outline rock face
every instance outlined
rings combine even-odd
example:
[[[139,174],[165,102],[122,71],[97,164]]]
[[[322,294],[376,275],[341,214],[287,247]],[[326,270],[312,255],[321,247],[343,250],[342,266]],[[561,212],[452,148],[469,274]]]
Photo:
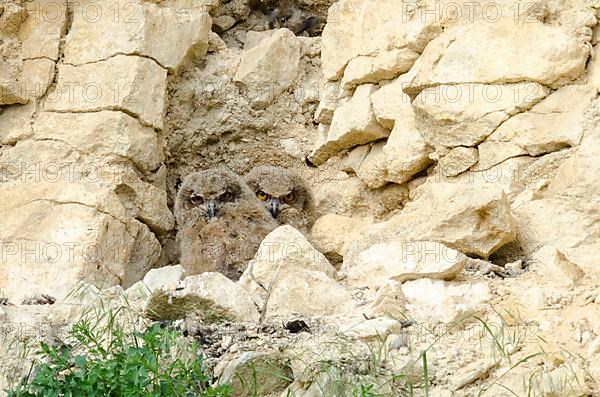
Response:
[[[23,103],[0,110],[0,143],[1,166],[0,196],[4,197],[0,211],[4,219],[0,241],[10,247],[0,265],[0,290],[16,303],[33,294],[48,294],[60,300],[82,279],[103,287],[118,284],[128,287],[143,277],[159,259],[162,248],[156,235],[169,232],[175,223],[168,208],[162,167],[165,157],[156,132],[163,127],[166,99],[167,69],[175,70],[196,56],[202,56],[208,47],[210,20],[205,7],[181,8],[145,2],[129,3],[79,3],[67,8],[67,2],[39,1],[0,4],[0,105]],[[29,280],[31,288],[23,288],[23,280]],[[88,14],[92,8],[97,14]]]
[[[503,18],[494,23],[480,21],[450,29],[429,44],[411,72],[415,76],[405,90],[411,93],[417,93],[428,87],[436,85],[477,83],[490,84],[529,81],[552,87],[556,87],[576,79],[584,72],[586,60],[589,54],[589,48],[578,42],[577,37],[560,28],[533,21],[527,23],[515,22],[513,18]]]

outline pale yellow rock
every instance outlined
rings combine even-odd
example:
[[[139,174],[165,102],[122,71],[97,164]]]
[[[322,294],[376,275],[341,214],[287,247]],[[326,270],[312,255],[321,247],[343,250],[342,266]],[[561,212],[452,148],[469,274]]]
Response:
[[[346,272],[348,283],[357,286],[367,286],[372,289],[379,289],[388,279],[393,279],[401,283],[410,280],[425,278],[451,280],[464,269],[468,259],[464,254],[438,243],[426,241],[408,241],[394,240],[386,243],[376,244],[358,254],[355,261],[345,262],[341,270]]]
[[[322,68],[325,79],[336,80],[341,77],[347,64],[359,56],[376,56],[382,54],[391,49],[401,50],[406,48],[420,53],[427,43],[441,31],[440,21],[436,15],[424,15],[416,10],[414,4],[401,2],[393,0],[383,0],[375,2],[366,2],[359,0],[344,0],[334,4],[329,8],[327,22],[322,35]]]
[[[210,15],[203,7],[163,6],[139,0],[130,1],[126,0],[85,0],[74,5],[73,10],[73,22],[68,35],[65,48],[65,63],[77,65],[105,60],[118,54],[139,55],[153,59],[165,68],[176,69],[191,56],[205,56],[208,46],[208,36],[212,23]]]
[[[122,112],[109,110],[91,113],[63,113],[43,112],[37,118],[33,126],[36,140],[49,139],[63,142],[85,153],[96,155],[105,162],[127,159],[144,172],[148,172],[159,167],[164,158],[164,154],[153,129],[142,125],[134,118]]]
[[[413,50],[408,48],[401,48],[384,51],[374,56],[360,56],[350,60],[344,71],[344,75],[341,81],[341,88],[347,90],[352,89],[358,85],[369,83],[376,83],[381,80],[386,80],[395,78],[401,74],[407,72],[412,66],[420,54]]]
[[[370,189],[357,177],[350,177],[346,175],[331,182],[325,183],[315,191],[315,196],[316,206],[324,213],[335,213],[335,214],[368,218],[384,217],[397,210],[401,209],[408,200],[409,192],[406,185],[390,184],[376,190]]]
[[[294,82],[298,75],[301,52],[301,42],[289,29],[279,29],[253,47],[242,53],[240,63],[233,79],[246,87],[248,100],[253,104],[259,107],[264,107],[271,103]]]
[[[251,294],[256,305],[262,309],[266,306],[266,317],[296,313],[307,315],[326,315],[348,310],[351,298],[348,292],[332,278],[335,271],[324,256],[309,244],[303,235],[289,226],[282,226],[265,237],[255,257],[249,264],[246,270],[240,279],[239,285]],[[271,290],[268,296],[266,290]]]
[[[585,114],[586,110],[592,106],[592,101],[596,95],[596,90],[588,86],[578,85],[570,85],[562,87],[532,108],[527,112],[514,116],[498,128],[489,138],[489,142],[509,142],[525,150],[529,154],[535,156],[569,147],[577,146],[581,140],[584,132]]]
[[[360,323],[353,324],[342,330],[343,333],[347,336],[365,341],[369,341],[384,340],[392,334],[396,334],[400,332],[401,328],[400,322],[394,319],[383,317],[373,319],[359,322]]]
[[[0,144],[14,145],[18,141],[30,137],[33,133],[31,125],[30,125],[35,108],[35,105],[31,104],[12,106],[0,110]]]
[[[173,228],[174,218],[167,206],[167,197],[165,191],[141,180],[137,172],[130,164],[119,162],[108,164],[102,161],[102,156],[97,157],[75,150],[67,143],[54,140],[23,140],[2,153],[0,157],[0,170],[3,182],[10,181],[24,184],[12,192],[13,197],[30,190],[24,187],[38,186],[40,190],[34,195],[40,199],[49,199],[60,194],[62,202],[83,201],[101,211],[124,217],[136,218],[145,223],[155,231],[165,232]],[[119,201],[98,205],[97,196],[105,197],[105,192],[109,192]]]
[[[386,221],[374,225],[362,236],[355,240],[347,256],[350,266],[355,263],[360,252],[375,244],[398,240],[410,241],[415,240],[435,241],[467,254],[473,254],[486,257],[505,244],[515,239],[515,232],[509,202],[503,187],[497,179],[492,180],[483,175],[473,174],[464,174],[457,177],[442,180],[433,176],[418,188],[414,199],[405,206],[403,210]]]
[[[18,32],[19,29],[22,24],[27,18],[27,10],[21,2],[13,1],[5,1],[0,4],[0,34],[5,35],[12,35]]]
[[[179,283],[176,288],[172,288],[167,285],[154,291],[144,308],[146,315],[154,319],[169,320],[184,319],[188,314],[195,313],[205,322],[210,323],[224,321],[256,321],[258,317],[258,312],[249,295],[241,288],[222,274],[210,272],[187,277]]]
[[[491,297],[490,287],[487,282],[472,283],[447,282],[442,280],[420,279],[402,284],[402,291],[407,300],[406,308],[409,316],[422,324],[430,326],[440,323],[449,324],[484,311],[489,304]]]
[[[414,123],[414,119],[409,118],[407,119],[400,119],[396,122],[387,142],[383,148],[383,152],[385,157],[387,171],[386,180],[399,184],[409,181],[413,176],[426,168],[431,162],[429,155],[432,149],[425,141],[416,127]]]
[[[379,123],[387,129],[393,129],[397,120],[401,123],[406,123],[410,125],[414,125],[414,112],[412,108],[410,96],[404,93],[403,88],[407,81],[407,75],[403,75],[380,88],[371,95],[371,99],[375,115]]]
[[[333,116],[332,122],[325,142],[321,145],[317,146],[310,156],[310,160],[316,165],[322,164],[328,159],[343,150],[378,140],[389,136],[389,131],[381,126],[377,121],[373,112],[370,96],[376,88],[371,84],[358,86],[351,100],[337,108]]]
[[[577,79],[584,71],[590,48],[578,41],[576,36],[558,26],[553,26],[537,22],[523,23],[515,22],[513,18],[505,17],[494,23],[481,21],[449,29],[429,44],[413,68],[414,78],[405,91],[415,95],[426,88],[434,85],[475,83],[492,84],[529,81],[552,87],[556,87]]]
[[[545,281],[554,283],[565,286],[573,286],[584,277],[585,274],[581,268],[567,259],[563,253],[549,245],[545,245],[534,253],[528,262],[531,270],[541,276]]]
[[[22,55],[24,59],[33,59],[46,58],[49,60],[57,61],[59,56],[59,48],[62,34],[65,32],[67,25],[67,14],[68,8],[66,0],[34,0],[27,3],[26,7],[28,15],[19,29],[18,36],[22,43]],[[90,13],[90,18],[94,18],[92,9],[88,9]]]
[[[436,171],[447,177],[456,176],[465,171],[478,162],[479,158],[479,154],[478,149],[474,148],[460,147],[455,147],[447,154],[440,159],[436,167]]]
[[[546,87],[536,83],[517,83],[496,85],[474,84],[440,85],[424,89],[415,99],[412,104],[416,118],[416,125],[428,144],[437,147],[475,146],[495,131],[498,126],[515,114],[525,111],[545,97],[549,91]]]
[[[344,157],[340,163],[340,169],[345,172],[350,173],[356,174],[360,168],[361,164],[365,159],[371,150],[371,146],[368,144],[364,145],[358,146],[349,151],[347,155]]]
[[[379,188],[387,184],[387,167],[386,158],[383,150],[387,142],[385,141],[374,143],[369,152],[361,163],[356,173],[359,178],[370,188],[375,189]]]
[[[107,60],[79,66],[61,64],[58,69],[58,79],[55,87],[48,95],[45,105],[45,111],[70,112],[94,112],[102,110],[122,110],[132,114],[139,118],[143,123],[156,128],[162,128],[165,108],[166,82],[167,71],[150,59],[134,56],[118,55]]]
[[[481,171],[490,169],[490,168],[503,162],[508,159],[528,154],[527,151],[515,143],[511,142],[504,142],[489,140],[487,140],[478,145],[478,163],[473,168],[474,171]]]
[[[311,231],[311,240],[319,251],[325,254],[336,254],[343,257],[349,248],[349,244],[371,225],[372,221],[366,218],[355,218],[334,214],[327,214],[317,219]]]
[[[21,56],[21,44],[19,40],[12,36],[7,36],[2,38],[0,45],[0,105],[7,105],[19,103],[22,104],[26,103],[28,100],[23,91],[23,85],[20,81],[23,65],[23,60]]]
[[[25,96],[31,99],[36,99],[41,97],[45,94],[53,80],[55,71],[55,62],[44,58],[39,59],[25,60],[23,64],[22,76],[20,81],[24,91]]]
[[[87,281],[99,286],[109,286],[121,283],[127,285],[139,280],[158,258],[160,253],[160,244],[146,226],[134,220],[125,222],[80,203],[56,203],[43,199],[24,202],[16,208],[2,209],[3,227],[0,236],[3,242],[5,258],[0,265],[0,280],[5,279],[7,284],[1,287],[9,297],[17,301],[34,294],[47,294],[60,300],[65,297],[74,286],[81,281]],[[24,283],[28,283],[29,288],[23,288]]]

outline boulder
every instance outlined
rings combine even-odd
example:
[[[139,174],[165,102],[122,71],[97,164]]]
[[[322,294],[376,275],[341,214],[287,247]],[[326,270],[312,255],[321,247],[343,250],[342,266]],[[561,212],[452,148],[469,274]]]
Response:
[[[97,112],[103,110],[119,110],[138,118],[141,123],[156,128],[162,128],[165,103],[167,70],[161,67],[150,59],[136,56],[118,55],[105,60],[79,66],[61,64],[58,69],[58,79],[55,87],[48,95],[45,105],[45,111],[66,112]]]
[[[384,154],[387,172],[386,176],[386,180],[397,184],[401,184],[409,181],[412,177],[428,167],[431,162],[429,155],[432,149],[425,141],[416,127],[412,119],[403,120],[399,118],[400,122],[395,123],[394,128],[391,132],[386,144],[382,149]]]
[[[347,275],[347,279],[350,284],[358,286],[367,286],[373,289],[379,289],[389,278],[401,282],[422,278],[452,280],[463,270],[467,262],[467,258],[464,254],[438,243],[425,241],[405,241],[395,240],[389,242],[376,244],[359,253],[355,261],[344,263],[342,269]]]
[[[356,171],[357,176],[370,188],[375,189],[379,188],[387,184],[387,169],[386,158],[383,149],[386,145],[386,141],[374,143],[369,152],[365,157]]]
[[[31,121],[33,117],[35,109],[35,105],[31,103],[26,105],[16,106],[11,106],[4,109],[0,110],[0,145],[15,145],[17,141],[31,137],[33,133],[31,125]]]
[[[310,155],[309,157],[312,163],[316,165],[321,165],[328,159],[346,149],[378,140],[389,136],[389,131],[381,126],[376,120],[371,103],[370,95],[375,91],[375,86],[371,84],[366,84],[357,87],[353,96],[349,101],[337,108],[333,115],[332,122],[325,141],[318,145]]]
[[[247,99],[256,107],[263,108],[269,105],[283,92],[292,85],[298,76],[302,46],[300,41],[289,29],[279,29],[253,47],[244,51],[241,55],[241,59],[233,80],[246,88],[247,92]]]
[[[415,96],[424,89],[431,86],[480,83],[485,84],[501,84],[530,81],[554,88],[570,82],[582,75],[589,53],[589,47],[578,41],[578,37],[560,26],[545,24],[537,21],[519,22],[507,16],[494,23],[479,21],[449,29],[435,39],[431,41],[411,71],[414,76],[410,84],[405,87],[405,92]]]
[[[246,270],[240,279],[239,284],[251,294],[258,307],[267,312],[262,315],[267,317],[279,315],[297,314],[315,316],[338,313],[348,308],[351,298],[348,292],[332,278],[336,272],[324,256],[311,245],[302,234],[291,227],[287,225],[278,228],[265,237],[255,257],[249,264]]]
[[[35,139],[61,141],[84,153],[93,154],[106,162],[116,161],[126,159],[130,161],[143,172],[149,172],[158,168],[164,158],[164,154],[153,129],[142,125],[134,118],[122,112],[109,110],[90,113],[63,113],[43,112],[37,118],[33,126]]]
[[[199,275],[189,276],[175,286],[166,285],[154,291],[145,307],[145,314],[151,318],[159,320],[172,320],[185,318],[187,314],[196,313],[203,321],[210,323],[224,321],[256,321],[258,317],[258,312],[250,297],[245,290],[241,288],[221,273],[204,273]]]
[[[411,57],[406,58],[412,51],[420,53],[428,42],[441,31],[440,20],[434,15],[424,16],[416,10],[415,4],[409,4],[392,0],[385,0],[374,2],[366,2],[359,0],[343,0],[334,4],[329,8],[327,20],[322,37],[322,68],[325,78],[332,80],[340,79],[348,65],[352,73],[353,67],[347,64],[361,56],[372,58],[366,62],[371,65],[382,62],[379,60],[395,53],[404,53],[404,62],[408,61]],[[378,73],[374,69],[371,73]],[[359,59],[358,63],[365,61]]]
[[[420,54],[413,50],[408,48],[403,48],[384,51],[374,56],[359,56],[350,60],[344,71],[344,75],[341,81],[341,88],[345,90],[351,90],[359,85],[367,83],[376,83],[382,80],[387,80],[395,78],[401,74],[407,72],[412,66]]]
[[[403,88],[408,81],[409,75],[405,74],[380,88],[371,95],[371,100],[374,112],[378,122],[384,127],[390,130],[394,128],[396,120],[409,126],[414,126],[414,112],[412,106],[410,97],[404,93]]]
[[[464,253],[486,257],[515,238],[514,222],[510,210],[510,205],[502,184],[496,179],[487,179],[485,175],[473,174],[464,174],[458,177],[442,180],[434,175],[417,189],[414,200],[408,203],[402,211],[384,222],[375,224],[362,236],[355,240],[346,258],[349,262],[348,267],[357,263],[358,255],[366,249],[376,244],[397,240],[411,241],[422,240],[438,242]]]
[[[436,172],[440,172],[443,176],[448,177],[456,176],[467,170],[477,163],[479,158],[479,152],[477,148],[459,147],[455,147],[447,154],[441,158],[435,168]]]
[[[22,58],[31,60],[45,58],[52,61],[57,61],[59,57],[59,47],[61,43],[61,38],[67,27],[67,16],[68,8],[66,0],[34,0],[26,3],[27,17],[23,18],[23,22],[20,27],[18,33],[18,37],[22,44]],[[94,45],[91,41],[87,44]]]
[[[403,283],[401,289],[407,301],[406,308],[408,316],[428,328],[440,323],[447,324],[458,322],[469,316],[483,313],[488,306],[491,299],[491,291],[487,282],[471,283],[448,282],[442,280],[420,279]]]
[[[475,170],[484,169],[512,157],[525,154],[535,156],[579,145],[584,132],[585,113],[593,104],[593,100],[596,95],[596,90],[588,86],[578,85],[563,86],[526,112],[514,116],[502,124],[480,147],[480,164],[476,165]]]
[[[441,147],[475,146],[495,131],[499,126],[513,115],[527,110],[546,96],[550,90],[538,83],[490,84],[470,84],[438,85],[422,90],[412,104],[415,114],[417,127],[423,136],[426,142],[432,146]]]
[[[164,68],[177,69],[190,55],[204,56],[208,48],[208,36],[212,23],[210,16],[205,7],[169,6],[138,0],[133,1],[123,0],[85,0],[74,5],[73,10],[73,19],[65,47],[65,64],[78,65],[106,60],[117,55],[137,55],[152,59]]]

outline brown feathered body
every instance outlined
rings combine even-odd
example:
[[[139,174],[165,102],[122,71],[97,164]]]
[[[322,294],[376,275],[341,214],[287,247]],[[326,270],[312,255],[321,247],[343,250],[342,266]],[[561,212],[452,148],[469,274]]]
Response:
[[[250,171],[245,178],[247,184],[264,206],[276,220],[279,225],[289,224],[305,234],[309,232],[314,222],[314,201],[311,190],[307,182],[302,177],[292,170],[274,166],[259,166]]]
[[[219,272],[236,281],[245,269],[249,260],[253,258],[263,238],[278,226],[242,179],[230,171],[218,169],[211,169],[193,173],[185,177],[176,198],[175,205],[175,214],[178,225],[177,239],[180,246],[180,262],[189,275],[207,272]]]

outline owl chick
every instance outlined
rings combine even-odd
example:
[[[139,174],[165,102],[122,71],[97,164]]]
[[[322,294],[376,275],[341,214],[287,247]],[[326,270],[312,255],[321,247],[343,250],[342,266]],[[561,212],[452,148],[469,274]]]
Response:
[[[272,166],[259,166],[250,171],[246,176],[245,179],[251,189],[280,225],[288,224],[305,233],[309,231],[314,221],[314,202],[311,191],[306,181],[299,175],[291,171],[284,168]]]
[[[237,280],[243,272],[249,260],[253,258],[263,238],[278,226],[243,180],[232,172],[220,169],[211,169],[193,173],[185,177],[176,198],[175,205],[175,214],[178,225],[177,239],[180,245],[181,263],[189,275],[215,271],[222,273],[231,279]]]

